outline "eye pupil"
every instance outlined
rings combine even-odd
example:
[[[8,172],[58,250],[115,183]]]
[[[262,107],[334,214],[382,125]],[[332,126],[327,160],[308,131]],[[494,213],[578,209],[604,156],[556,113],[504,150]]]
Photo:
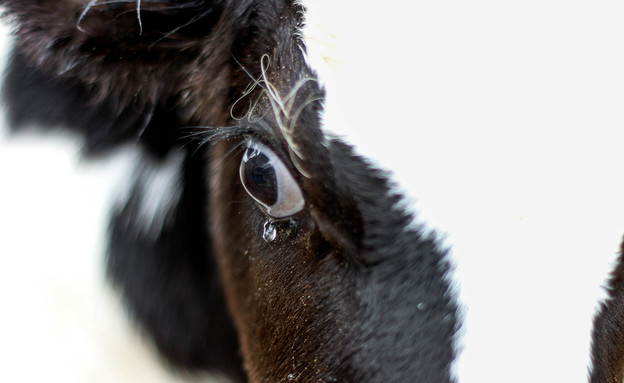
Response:
[[[302,191],[282,160],[268,147],[258,142],[248,141],[248,147],[242,159],[239,169],[239,174],[242,185],[248,194],[265,213],[274,218],[282,218],[290,216],[302,210],[305,204]]]
[[[246,161],[244,161],[242,177],[247,190],[258,200],[268,206],[272,206],[277,202],[278,196],[278,188],[275,170],[271,163],[270,159],[262,153],[248,149],[246,155]]]

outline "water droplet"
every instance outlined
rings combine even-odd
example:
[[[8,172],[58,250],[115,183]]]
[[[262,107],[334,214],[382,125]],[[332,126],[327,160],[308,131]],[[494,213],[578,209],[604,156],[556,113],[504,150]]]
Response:
[[[418,310],[422,311],[426,308],[426,304],[422,302],[419,302],[417,306]]]
[[[262,235],[265,242],[271,242],[276,239],[277,234],[277,230],[273,222],[269,221],[265,221],[264,226],[263,235]]]
[[[285,229],[284,232],[285,234],[290,236],[291,235],[294,233],[296,233],[298,228],[298,224],[297,221],[291,218],[290,220],[289,218],[288,224]]]
[[[293,374],[290,374],[287,376],[288,380],[294,380],[295,378]]]

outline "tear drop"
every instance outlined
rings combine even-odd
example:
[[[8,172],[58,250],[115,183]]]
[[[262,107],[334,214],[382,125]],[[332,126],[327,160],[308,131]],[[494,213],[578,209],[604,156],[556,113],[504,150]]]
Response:
[[[277,234],[277,230],[273,222],[269,221],[265,221],[264,226],[263,234],[262,236],[265,242],[271,242],[276,239]]]

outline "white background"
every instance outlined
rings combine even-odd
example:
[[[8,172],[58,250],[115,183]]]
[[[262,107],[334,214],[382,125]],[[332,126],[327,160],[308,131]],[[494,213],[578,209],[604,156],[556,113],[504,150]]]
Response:
[[[464,351],[456,369],[461,382],[586,382],[591,319],[624,230],[624,25],[624,7],[620,1],[414,1],[409,3],[388,0],[370,10],[354,5],[336,16],[344,21],[343,42],[352,55],[342,62],[343,87],[356,95],[343,111],[353,130],[343,131],[365,153],[391,169],[416,203],[421,219],[440,232],[458,266],[456,276],[465,308]],[[95,381],[99,375],[102,381],[168,381],[149,351],[145,353],[122,319],[112,295],[104,288],[99,271],[106,209],[114,193],[115,178],[123,166],[122,159],[102,164],[80,163],[75,142],[65,137],[20,137],[0,140],[0,343],[1,371],[17,381]]]
[[[186,380],[167,371],[148,342],[136,332],[125,316],[116,295],[105,281],[103,273],[103,258],[108,210],[130,169],[129,154],[121,153],[106,161],[92,162],[80,160],[80,144],[75,138],[65,135],[22,134],[10,137],[3,127],[0,136],[0,382],[51,382],[92,383],[181,382]],[[8,49],[7,29],[3,27],[0,40],[3,62]],[[201,381],[213,381],[205,377],[196,377]]]

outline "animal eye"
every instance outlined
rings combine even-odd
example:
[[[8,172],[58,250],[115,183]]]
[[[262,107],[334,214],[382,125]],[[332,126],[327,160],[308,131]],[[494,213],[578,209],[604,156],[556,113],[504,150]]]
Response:
[[[304,207],[304,201],[302,193],[299,187],[284,164],[274,152],[260,143],[252,142],[245,152],[240,167],[239,172],[242,183],[248,194],[271,216],[275,218],[283,218],[299,212]]]

